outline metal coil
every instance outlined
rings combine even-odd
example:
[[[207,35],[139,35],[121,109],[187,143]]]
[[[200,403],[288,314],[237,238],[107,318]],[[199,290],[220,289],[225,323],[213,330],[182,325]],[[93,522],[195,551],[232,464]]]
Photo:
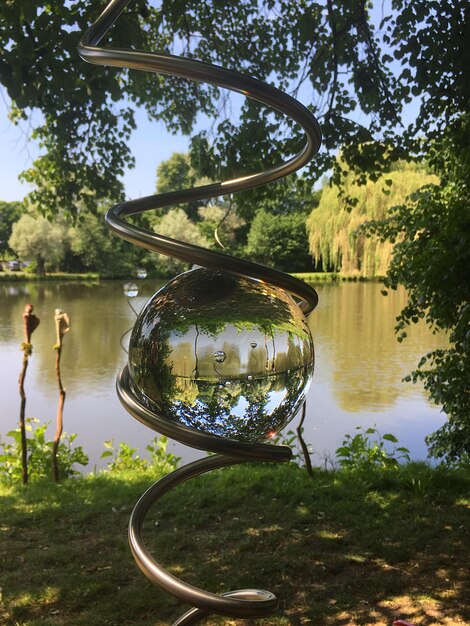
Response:
[[[302,281],[277,270],[169,238],[136,226],[125,220],[130,216],[149,210],[216,197],[250,189],[271,182],[296,171],[303,166],[318,152],[321,142],[320,126],[306,107],[288,95],[269,85],[240,73],[186,58],[141,51],[98,47],[102,39],[131,0],[111,0],[95,23],[86,32],[79,43],[79,53],[84,60],[94,64],[166,74],[215,85],[241,94],[275,109],[300,124],[306,135],[305,145],[299,153],[285,162],[261,172],[239,178],[185,190],[148,196],[120,203],[112,207],[106,215],[106,221],[110,229],[123,239],[149,250],[195,264],[241,276],[248,276],[280,287],[294,296],[300,308],[308,315],[315,307],[319,299],[315,290]],[[290,459],[292,454],[288,447],[223,439],[174,424],[144,407],[132,390],[127,365],[118,376],[117,385],[118,396],[127,411],[137,419],[154,430],[194,447],[220,453],[187,465],[168,475],[151,487],[141,498],[135,507],[130,520],[129,539],[132,552],[139,567],[150,580],[181,600],[195,606],[173,625],[179,626],[198,622],[211,613],[242,618],[259,618],[271,614],[278,604],[275,594],[261,590],[240,590],[217,595],[196,588],[174,577],[158,564],[146,549],[142,534],[143,523],[150,506],[164,494],[186,480],[211,470],[251,460],[282,462]]]

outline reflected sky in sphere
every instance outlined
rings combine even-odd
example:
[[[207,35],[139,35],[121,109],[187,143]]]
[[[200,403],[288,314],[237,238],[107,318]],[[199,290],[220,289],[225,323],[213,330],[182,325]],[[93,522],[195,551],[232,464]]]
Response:
[[[314,357],[313,341],[303,313],[291,297],[285,291],[262,282],[244,277],[237,277],[213,270],[199,268],[175,277],[150,299],[136,321],[129,344],[129,369],[133,391],[145,407],[169,420],[213,435],[243,441],[264,441],[278,432],[295,416],[303,401],[313,375]]]

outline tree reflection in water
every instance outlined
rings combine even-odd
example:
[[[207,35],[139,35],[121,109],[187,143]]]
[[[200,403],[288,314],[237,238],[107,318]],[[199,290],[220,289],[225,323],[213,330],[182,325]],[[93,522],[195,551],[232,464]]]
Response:
[[[218,436],[247,441],[262,441],[274,435],[294,417],[303,402],[313,373],[314,355],[312,338],[303,314],[290,296],[283,291],[262,282],[199,268],[176,277],[151,298],[138,318],[132,334],[129,350],[129,368],[134,391],[145,406],[172,421]]]

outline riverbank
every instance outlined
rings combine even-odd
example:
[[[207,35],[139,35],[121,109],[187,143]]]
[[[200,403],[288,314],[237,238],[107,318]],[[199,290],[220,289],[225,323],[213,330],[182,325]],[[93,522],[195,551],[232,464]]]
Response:
[[[374,276],[367,277],[367,276],[343,274],[338,272],[306,272],[302,273],[291,273],[291,275],[308,283],[324,283],[347,282],[378,282],[383,281],[384,277]]]
[[[62,272],[46,274],[45,276],[39,276],[35,274],[20,271],[16,272],[0,271],[0,282],[15,282],[38,281],[86,281],[109,280],[116,280],[108,277],[100,277],[99,273],[66,273]],[[350,282],[358,282],[381,281],[383,277],[366,277],[354,275],[347,275],[335,272],[307,272],[303,273],[291,273],[291,275],[311,283],[329,283],[345,281]]]
[[[51,273],[41,276],[31,273],[19,271],[10,272],[6,271],[2,271],[0,274],[0,282],[27,282],[50,281],[95,281],[100,280],[100,274],[91,272],[87,273],[67,273],[63,272]]]
[[[253,587],[272,589],[280,598],[280,608],[271,618],[258,622],[267,626],[370,624],[388,626],[396,619],[404,619],[417,626],[439,624],[455,626],[470,622],[468,566],[470,478],[461,471],[430,468],[419,464],[409,464],[392,471],[315,471],[313,479],[294,464],[276,466],[260,463],[225,469],[190,481],[169,494],[149,514],[145,537],[149,549],[170,572],[193,584],[218,593],[236,588]],[[0,544],[1,581],[0,622],[6,626],[99,626],[118,624],[164,626],[184,611],[181,604],[150,584],[138,570],[127,547],[127,523],[136,498],[160,475],[159,469],[93,474],[58,485],[46,481],[15,487],[0,486],[1,525]],[[221,618],[208,618],[208,625],[228,623]],[[231,619],[230,624],[241,626],[241,621]]]

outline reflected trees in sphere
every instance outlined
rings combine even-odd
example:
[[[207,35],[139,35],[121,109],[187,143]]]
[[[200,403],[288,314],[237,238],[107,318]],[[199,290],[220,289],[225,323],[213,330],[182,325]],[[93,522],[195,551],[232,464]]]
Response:
[[[135,395],[146,408],[166,419],[208,434],[242,441],[261,442],[271,438],[293,419],[303,402],[313,374],[314,364],[313,340],[304,315],[291,296],[283,290],[262,281],[201,268],[177,276],[151,298],[136,321],[129,345],[129,366],[130,384]]]

